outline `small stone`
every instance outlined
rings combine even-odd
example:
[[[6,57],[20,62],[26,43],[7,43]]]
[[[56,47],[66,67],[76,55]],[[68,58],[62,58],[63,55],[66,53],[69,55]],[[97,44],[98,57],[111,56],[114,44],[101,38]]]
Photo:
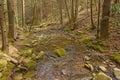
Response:
[[[103,66],[99,66],[99,69],[105,72],[108,70]]]
[[[63,76],[64,75],[68,74],[67,73],[67,72],[64,68],[62,71]]]
[[[91,70],[92,71],[94,71],[94,68],[92,64],[87,63],[86,65],[85,63],[85,67]]]
[[[117,79],[120,80],[120,69],[116,68],[114,68],[114,74]]]
[[[85,55],[84,60],[89,61],[91,58],[87,56],[86,57]]]
[[[95,76],[94,76],[93,80],[111,80],[113,79],[102,72],[101,72],[99,73]]]

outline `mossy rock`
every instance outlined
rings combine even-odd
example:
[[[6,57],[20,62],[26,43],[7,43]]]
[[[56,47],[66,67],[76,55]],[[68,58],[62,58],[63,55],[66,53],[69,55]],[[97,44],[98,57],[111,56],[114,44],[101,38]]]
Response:
[[[59,57],[62,57],[67,55],[67,53],[65,49],[63,48],[58,48],[60,49],[56,49],[55,52]]]
[[[102,72],[98,73],[93,79],[94,80],[111,80],[113,79]]]
[[[24,61],[25,67],[26,65],[28,69],[34,69],[37,63],[30,58],[26,58]]]
[[[84,42],[84,41],[88,41],[89,39],[88,35],[84,34],[81,34],[80,36],[80,40]]]
[[[14,64],[10,62],[7,62],[6,67],[4,70],[5,71],[2,71],[3,74],[1,78],[0,79],[1,80],[13,80],[9,78],[11,77],[8,77],[12,71],[12,70],[14,66]],[[5,62],[6,64],[6,61]]]
[[[27,49],[29,50],[25,50],[23,53],[23,56],[28,57],[32,55],[32,49]]]
[[[14,80],[22,80],[23,78],[23,74],[21,73],[19,73],[15,75]]]
[[[27,73],[25,73],[23,77],[25,77],[23,78],[29,80],[36,75],[36,71],[32,70],[28,71]]]
[[[120,64],[120,54],[118,53],[116,53],[112,55],[112,57],[113,61],[114,61]]]
[[[45,54],[44,50],[43,52],[42,50],[39,54],[38,52],[38,56],[37,54],[36,59],[43,59],[43,58]]]
[[[0,59],[0,71],[4,71],[7,67],[8,62],[6,62],[8,61],[4,59]]]

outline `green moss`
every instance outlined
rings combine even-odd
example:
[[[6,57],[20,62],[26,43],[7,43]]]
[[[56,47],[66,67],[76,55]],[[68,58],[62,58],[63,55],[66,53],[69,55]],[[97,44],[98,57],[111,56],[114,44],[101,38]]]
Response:
[[[98,51],[103,52],[107,49],[106,48],[104,45],[101,45],[101,41],[99,40],[93,40],[95,41],[91,40],[90,40],[89,36],[85,34],[81,34],[80,37],[80,41],[84,43],[86,46],[90,48]]]
[[[34,76],[36,75],[36,71],[32,70],[30,71],[28,71],[28,72],[24,74],[24,78],[28,80],[29,79],[30,79]]]
[[[14,78],[14,80],[22,80],[23,79],[23,75],[24,74],[21,73],[17,74]]]
[[[28,57],[32,55],[32,49],[27,49],[29,50],[25,50],[23,53],[23,56]]]
[[[1,59],[0,60],[0,71],[2,71],[6,70],[7,66],[7,60]]]
[[[112,57],[114,61],[120,63],[120,54],[116,53],[117,54],[113,54]]]
[[[66,56],[67,54],[67,53],[64,48],[58,48],[60,49],[56,49],[55,52],[59,57]]]
[[[32,69],[34,69],[37,63],[30,58],[26,58],[24,61],[25,66],[27,66],[27,68]]]
[[[42,50],[39,54],[38,52],[38,56],[37,54],[36,59],[43,59],[43,58],[45,54],[44,50],[43,52]]]
[[[8,80],[8,76],[9,76],[14,66],[15,65],[10,62],[7,62],[6,67],[6,69],[2,72],[3,74],[1,78],[0,79],[1,80]],[[6,61],[5,62],[6,64]]]
[[[88,35],[84,34],[81,34],[80,36],[80,40],[84,42],[84,41],[88,41],[89,39]]]
[[[111,78],[102,72],[98,73],[93,79],[94,80],[112,80],[112,78]]]
[[[104,52],[105,51],[105,47],[98,44],[95,44],[91,42],[92,43],[88,43],[87,46],[95,50],[97,50],[101,52]]]

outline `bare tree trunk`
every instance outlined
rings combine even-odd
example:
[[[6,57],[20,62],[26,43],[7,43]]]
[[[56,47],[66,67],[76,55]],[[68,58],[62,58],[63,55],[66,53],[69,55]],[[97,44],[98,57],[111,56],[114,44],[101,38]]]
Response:
[[[14,1],[12,0],[7,0],[7,5],[8,11],[8,15],[9,29],[9,38],[13,40],[14,40],[15,35],[14,37],[15,28],[14,30],[15,24],[15,20],[13,19],[15,19],[14,6]]]
[[[17,9],[18,4],[17,6],[18,1],[16,0],[14,0],[14,6],[15,18],[15,26],[18,27],[19,26],[18,21],[18,7]]]
[[[98,0],[98,20],[97,29],[97,33],[96,37],[99,38],[100,36],[99,31],[100,33],[100,10],[101,2],[102,1]]]
[[[93,0],[91,0],[90,6],[91,12],[91,22],[92,30],[96,28],[95,27],[93,17]]]
[[[62,7],[63,1],[59,0],[58,1],[59,8],[60,16],[60,24],[63,25],[63,14]]]
[[[0,25],[2,33],[2,50],[6,52],[7,54],[9,51],[8,39],[7,32],[5,23],[5,19],[4,16],[5,18],[4,11],[4,6],[3,2],[4,4],[4,0],[0,0]]]
[[[110,12],[110,8],[111,0],[104,0],[102,10],[103,11],[102,14],[102,18],[100,28],[101,26],[100,34],[100,38],[103,39],[107,39],[109,36],[109,20]]]
[[[22,26],[25,30],[25,0],[22,0]]]
[[[67,0],[64,0],[65,2],[66,9],[69,21],[70,23],[70,18],[71,20],[69,10],[67,2]]]

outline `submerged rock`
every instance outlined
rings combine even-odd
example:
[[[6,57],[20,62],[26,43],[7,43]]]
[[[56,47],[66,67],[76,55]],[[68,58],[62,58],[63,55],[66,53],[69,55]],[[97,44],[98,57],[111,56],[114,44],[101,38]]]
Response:
[[[60,49],[56,49],[55,52],[59,57],[62,57],[67,55],[67,53],[65,49],[63,48],[58,48]]]
[[[93,80],[111,80],[113,79],[102,72],[101,72],[99,73],[95,76],[94,76]]]
[[[114,68],[114,74],[117,79],[120,80],[120,69],[116,68]]]

